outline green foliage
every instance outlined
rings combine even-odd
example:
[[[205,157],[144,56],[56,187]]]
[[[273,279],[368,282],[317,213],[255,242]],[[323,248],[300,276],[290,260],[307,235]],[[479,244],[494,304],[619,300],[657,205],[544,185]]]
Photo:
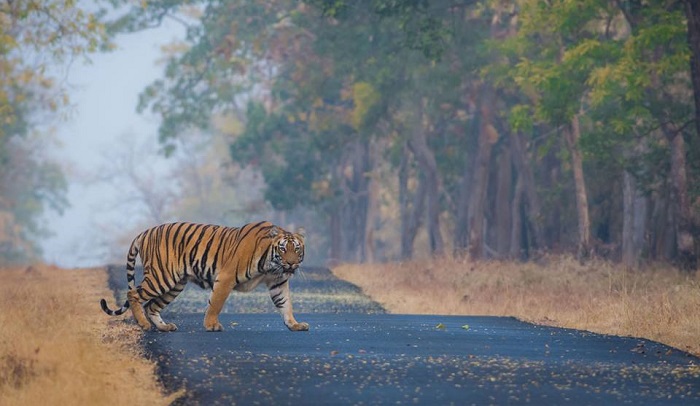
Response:
[[[286,117],[267,113],[261,104],[250,102],[248,106],[246,118],[246,129],[231,146],[231,156],[236,161],[259,169],[265,177],[267,188],[264,196],[276,209],[285,210],[291,209],[300,204],[311,206],[317,203],[319,197],[310,192],[317,178],[323,174],[323,169],[328,163],[321,156],[313,153],[314,149],[309,143],[310,139],[303,137],[300,125],[293,125]]]
[[[426,0],[366,0],[354,1],[332,0],[310,0],[306,2],[319,8],[323,15],[341,20],[350,18],[358,9],[365,10],[381,19],[378,23],[386,23],[387,19],[395,20],[403,35],[402,46],[411,49],[421,51],[425,57],[431,60],[440,60],[452,40],[453,26],[449,24],[449,20],[444,18],[444,5],[434,4]],[[452,7],[458,8],[462,5],[457,2]]]
[[[510,126],[513,131],[522,132],[532,132],[534,124],[533,119],[531,106],[523,104],[517,104],[512,107],[508,118]]]
[[[642,149],[635,153],[621,154],[637,143],[652,145],[653,131],[659,127],[658,121],[669,118],[678,123],[686,122],[690,116],[688,95],[675,89],[689,87],[687,73],[689,56],[683,13],[679,10],[659,5],[642,7],[634,10],[621,9],[609,2],[594,0],[576,1],[559,0],[548,3],[526,0],[521,3],[518,32],[514,37],[493,45],[508,57],[505,65],[490,67],[487,71],[495,76],[502,87],[516,89],[527,98],[527,103],[514,106],[509,115],[511,127],[521,131],[531,130],[533,125],[556,126],[567,125],[575,113],[583,113],[590,118],[584,122],[581,143],[586,159],[627,169],[646,159],[636,155],[650,153]],[[653,176],[660,172],[648,171],[645,176]]]
[[[647,190],[661,190],[667,183],[668,147],[660,137],[659,126],[668,122],[681,129],[691,119],[692,107],[688,67],[689,56],[683,12],[675,2],[612,2],[605,0],[520,0],[516,2],[460,0],[449,3],[420,0],[331,0],[205,1],[165,0],[134,7],[112,27],[129,31],[156,24],[168,17],[181,19],[195,7],[201,17],[189,24],[186,43],[173,45],[163,77],[143,91],[138,109],[152,111],[161,116],[160,138],[167,148],[175,137],[196,127],[209,130],[213,115],[239,116],[246,128],[230,145],[233,161],[260,169],[267,185],[266,198],[278,209],[299,207],[346,209],[357,197],[348,185],[358,176],[376,176],[352,161],[353,145],[372,145],[397,168],[415,128],[424,131],[430,152],[436,157],[446,216],[455,216],[454,202],[475,156],[483,85],[496,87],[494,125],[499,134],[516,131],[531,155],[537,190],[543,194],[543,219],[537,219],[569,236],[575,227],[569,215],[575,212],[568,152],[561,136],[576,115],[582,125],[580,143],[586,174],[595,178],[591,183],[593,224],[611,224],[606,218],[616,204],[622,170],[634,173]],[[508,137],[501,137],[494,154],[508,148]]]

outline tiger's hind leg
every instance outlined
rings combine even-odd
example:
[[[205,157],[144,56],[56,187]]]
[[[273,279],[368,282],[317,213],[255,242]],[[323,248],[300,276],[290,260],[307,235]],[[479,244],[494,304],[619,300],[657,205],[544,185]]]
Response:
[[[138,286],[137,288],[128,291],[127,298],[132,314],[139,325],[143,330],[148,330],[151,328],[151,324],[146,317],[141,303],[143,299],[142,298],[142,294],[143,290],[141,286]]]
[[[187,281],[183,280],[177,283],[171,290],[156,298],[150,300],[145,306],[146,314],[150,320],[156,327],[160,331],[168,332],[177,330],[177,325],[173,323],[166,323],[161,317],[160,312],[178,296],[184,289]]]
[[[149,330],[151,327],[151,323],[146,316],[141,302],[149,303],[153,299],[158,298],[166,293],[166,290],[171,290],[168,286],[164,284],[153,274],[158,271],[144,267],[144,277],[142,283],[135,288],[128,291],[127,296],[132,313],[138,324],[144,330]],[[160,278],[164,278],[161,274]]]

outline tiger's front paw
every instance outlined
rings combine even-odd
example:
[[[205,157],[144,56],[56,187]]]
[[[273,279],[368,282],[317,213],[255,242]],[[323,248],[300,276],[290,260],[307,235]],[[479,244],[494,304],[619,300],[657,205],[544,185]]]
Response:
[[[139,322],[139,326],[141,327],[143,331],[149,331],[151,328],[152,327],[150,323],[146,322],[145,323]]]
[[[177,325],[173,323],[166,323],[161,326],[157,326],[158,330],[164,332],[169,332],[176,331],[177,329]]]
[[[223,331],[223,327],[220,322],[216,321],[216,322],[209,324],[205,322],[205,324],[204,325],[206,330],[210,332],[218,332]]]
[[[289,330],[294,331],[308,331],[309,329],[309,324],[305,322],[298,323],[298,322],[291,325],[288,325]]]

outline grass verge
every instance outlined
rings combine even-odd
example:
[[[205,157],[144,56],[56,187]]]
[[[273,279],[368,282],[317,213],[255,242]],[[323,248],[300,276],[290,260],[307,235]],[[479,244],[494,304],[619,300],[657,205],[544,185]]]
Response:
[[[0,269],[0,341],[0,405],[131,404],[167,405],[180,394],[165,396],[155,377],[155,365],[144,359],[139,342],[141,333],[136,327],[107,317],[99,308],[99,298],[112,298],[112,293],[107,289],[106,274],[102,269],[65,270],[46,266],[33,266],[28,268],[6,268]]]
[[[579,329],[608,334],[641,337],[660,342],[700,356],[700,275],[683,273],[668,267],[659,267],[636,271],[629,271],[616,264],[597,260],[582,264],[570,257],[548,257],[537,263],[525,263],[502,261],[472,262],[468,260],[442,259],[369,265],[344,264],[334,267],[333,274],[358,286],[391,313],[482,315],[511,316],[534,323]]]

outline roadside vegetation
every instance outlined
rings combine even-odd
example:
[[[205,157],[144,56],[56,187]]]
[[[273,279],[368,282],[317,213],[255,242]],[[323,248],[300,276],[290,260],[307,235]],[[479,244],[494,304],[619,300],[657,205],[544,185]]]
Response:
[[[525,321],[547,325],[579,329],[608,334],[641,337],[657,341],[694,354],[700,355],[700,281],[698,273],[688,273],[671,269],[667,265],[632,271],[610,262],[595,260],[582,264],[569,256],[549,256],[537,262],[487,261],[474,262],[467,260],[443,259],[380,264],[345,264],[334,267],[333,271],[335,275],[356,285],[392,313],[513,316]]]
[[[102,313],[98,304],[100,297],[113,297],[107,286],[106,273],[99,269],[66,270],[45,266],[0,268],[0,274],[3,281],[0,285],[0,378],[0,405],[69,405],[132,404],[167,405],[178,395],[165,396],[155,377],[155,364],[144,359],[139,342],[141,332],[133,325],[111,320]]]
[[[392,313],[513,316],[534,323],[651,339],[700,356],[700,313],[700,278],[697,274],[678,271],[662,266],[631,271],[610,262],[593,260],[583,264],[569,256],[548,256],[536,262],[454,260],[450,258],[379,264],[344,264],[334,267],[333,274],[354,284]],[[3,280],[0,289],[0,405],[47,404],[125,404],[138,399],[138,404],[163,405],[171,403],[180,393],[166,394],[157,381],[154,363],[146,360],[140,345],[141,331],[132,324],[104,316],[97,305],[101,297],[113,298],[107,284],[107,274],[101,269],[66,270],[47,266],[0,268]]]

